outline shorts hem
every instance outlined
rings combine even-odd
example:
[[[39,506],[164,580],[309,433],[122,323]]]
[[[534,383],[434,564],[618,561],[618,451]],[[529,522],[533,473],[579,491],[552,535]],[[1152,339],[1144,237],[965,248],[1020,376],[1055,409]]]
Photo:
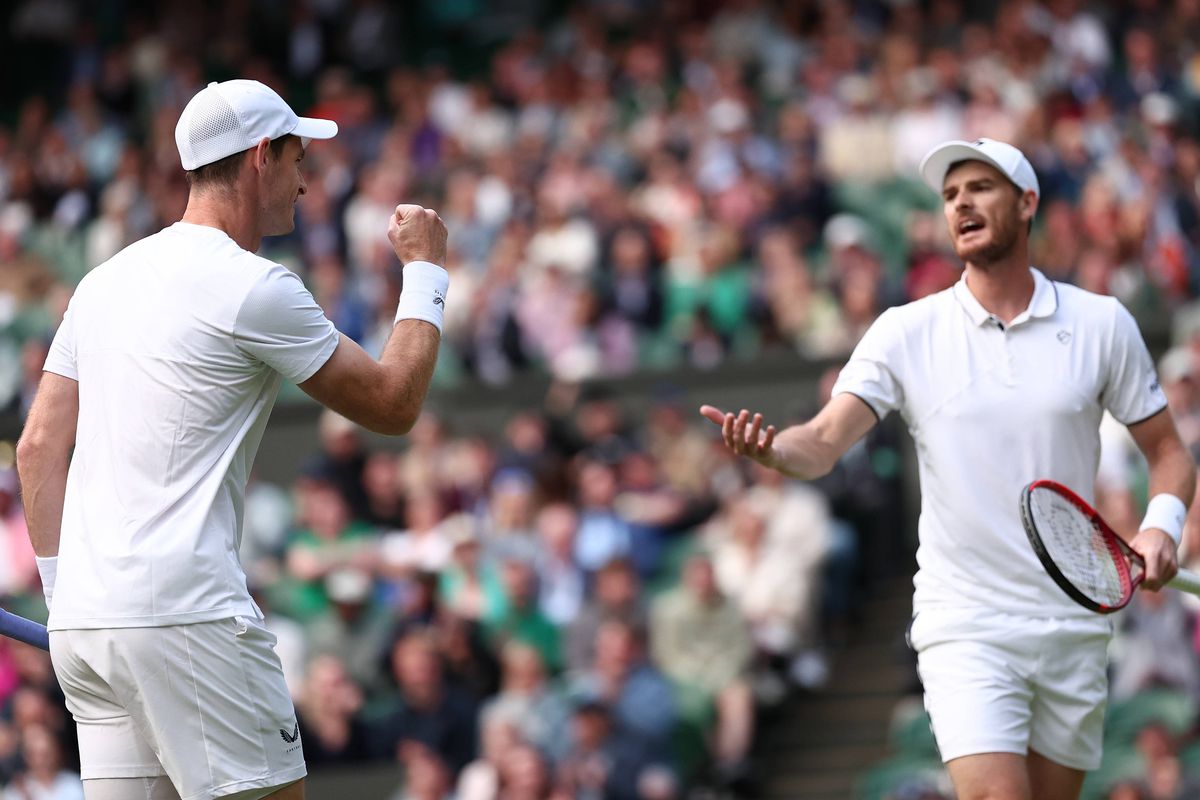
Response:
[[[222,797],[253,789],[267,789],[281,787],[306,777],[307,771],[305,764],[299,767],[256,778],[226,783],[219,786],[212,787],[184,796],[180,800],[218,800]]]
[[[138,766],[102,765],[101,766],[83,767],[80,776],[80,780],[95,780],[163,777],[167,774],[159,765],[150,766],[144,765]]]
[[[962,746],[951,751],[947,751],[939,745],[942,763],[946,764],[955,759],[972,756],[1003,753],[1027,756],[1028,747],[1012,745],[982,744],[973,746]]]
[[[1031,740],[1029,747],[1029,751],[1035,751],[1041,756],[1067,768],[1089,772],[1096,770],[1100,767],[1102,760],[1102,752],[1090,757],[1074,754],[1065,754],[1061,752],[1053,752],[1054,748],[1040,746]]]

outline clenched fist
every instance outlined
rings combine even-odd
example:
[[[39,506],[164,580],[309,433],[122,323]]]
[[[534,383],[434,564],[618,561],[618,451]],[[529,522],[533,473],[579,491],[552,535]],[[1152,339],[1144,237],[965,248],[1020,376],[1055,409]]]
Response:
[[[434,210],[411,204],[402,204],[397,206],[389,221],[388,236],[397,257],[403,265],[413,261],[426,261],[439,266],[445,266],[447,233],[444,222]]]

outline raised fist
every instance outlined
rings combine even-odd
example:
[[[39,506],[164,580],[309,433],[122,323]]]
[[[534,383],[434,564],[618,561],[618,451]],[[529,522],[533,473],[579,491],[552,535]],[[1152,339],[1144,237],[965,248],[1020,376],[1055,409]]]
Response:
[[[412,204],[402,204],[397,206],[389,221],[388,230],[388,238],[398,259],[404,264],[414,261],[426,261],[439,266],[445,266],[446,254],[447,231],[443,221],[435,211]]]

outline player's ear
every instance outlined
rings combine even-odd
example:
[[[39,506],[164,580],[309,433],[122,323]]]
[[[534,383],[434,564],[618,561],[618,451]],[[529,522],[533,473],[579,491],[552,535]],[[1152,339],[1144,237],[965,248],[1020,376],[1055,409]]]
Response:
[[[270,157],[270,139],[264,136],[251,151],[251,163],[256,172],[260,173],[265,169]]]
[[[1038,194],[1031,190],[1027,190],[1021,194],[1018,204],[1019,215],[1022,221],[1028,223],[1032,221],[1038,208],[1039,200]]]

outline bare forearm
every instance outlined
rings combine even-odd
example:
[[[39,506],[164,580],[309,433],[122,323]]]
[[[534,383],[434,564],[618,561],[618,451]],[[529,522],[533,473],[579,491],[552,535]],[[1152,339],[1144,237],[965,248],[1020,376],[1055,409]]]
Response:
[[[402,433],[411,428],[419,415],[429,388],[437,360],[440,338],[438,330],[427,322],[405,318],[397,323],[380,359],[380,364],[386,375],[389,391],[386,397],[388,408],[382,409],[390,419],[400,419],[404,422]]]
[[[1150,457],[1149,484],[1149,495],[1168,494],[1176,496],[1188,506],[1192,503],[1196,486],[1196,466],[1187,450],[1178,442],[1164,443],[1159,453]]]
[[[35,554],[40,557],[55,557],[58,553],[69,461],[69,454],[54,455],[37,449],[37,446],[23,442],[18,449],[18,470],[22,488],[24,509],[30,538]]]
[[[790,427],[782,431],[775,439],[775,446],[778,462],[774,468],[791,476],[805,480],[811,480],[824,476],[830,472],[840,456],[828,442],[823,439],[813,422]]]

